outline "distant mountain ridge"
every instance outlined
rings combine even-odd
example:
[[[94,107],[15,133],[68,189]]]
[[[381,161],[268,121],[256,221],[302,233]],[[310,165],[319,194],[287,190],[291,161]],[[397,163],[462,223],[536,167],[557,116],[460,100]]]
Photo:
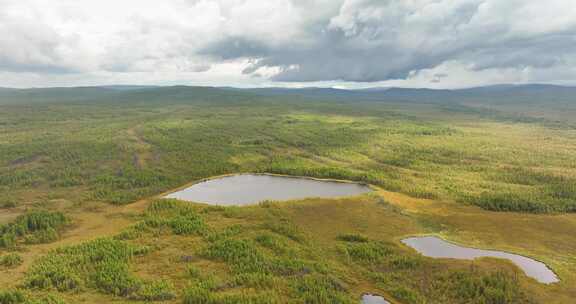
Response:
[[[307,88],[301,89],[279,88],[257,89],[241,89],[247,90],[256,94],[269,95],[298,95],[308,97],[317,97],[349,98],[353,97],[368,100],[399,101],[426,102],[456,102],[463,101],[486,102],[491,103],[496,102],[516,102],[520,99],[531,103],[540,101],[555,102],[576,102],[576,87],[541,84],[527,84],[525,85],[500,85],[458,89],[403,88],[397,87],[377,88],[373,88],[354,90],[348,90],[328,88]]]
[[[0,88],[0,103],[7,100],[49,101],[114,100],[132,99],[161,101],[163,99],[174,99],[178,100],[199,99],[213,100],[219,98],[225,99],[258,97],[263,98],[276,96],[299,97],[312,99],[353,101],[354,100],[378,101],[413,102],[451,102],[515,103],[520,102],[532,103],[539,102],[548,103],[552,102],[569,103],[576,102],[576,87],[542,84],[527,84],[523,85],[498,85],[459,89],[402,88],[397,87],[373,88],[352,90],[333,88],[312,87],[302,88],[283,88],[279,87],[263,88],[206,87],[181,85],[173,86],[112,85],[100,86],[37,88],[24,89]]]
[[[169,85],[165,86],[159,85],[105,85],[83,86],[61,87],[42,87],[22,88],[0,87],[1,91],[35,91],[40,90],[93,89],[130,90],[150,89],[159,88],[208,88],[239,91],[250,91],[268,93],[281,93],[298,92],[330,94],[335,93],[356,93],[360,92],[364,93],[369,92],[373,93],[377,92],[382,93],[386,92],[403,91],[426,92],[498,92],[514,90],[538,90],[555,89],[559,90],[568,89],[576,89],[576,86],[545,84],[533,83],[535,84],[503,84],[454,89],[413,88],[407,87],[374,87],[359,89],[347,89],[328,87],[303,87],[299,88],[281,87],[260,87],[250,88],[207,86],[181,85]]]

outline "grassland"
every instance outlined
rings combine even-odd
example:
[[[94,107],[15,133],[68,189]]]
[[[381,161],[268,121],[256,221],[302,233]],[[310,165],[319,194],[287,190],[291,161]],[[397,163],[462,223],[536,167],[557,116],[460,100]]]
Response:
[[[362,292],[379,293],[398,303],[568,303],[576,297],[576,238],[573,233],[576,227],[576,132],[569,117],[559,122],[543,114],[511,114],[510,105],[495,112],[467,105],[307,99],[175,88],[130,93],[125,96],[92,95],[84,100],[57,99],[40,102],[30,96],[30,101],[4,102],[0,107],[0,230],[8,245],[0,248],[0,261],[8,261],[0,269],[0,286],[6,286],[0,303],[25,303],[36,299],[50,303],[85,303],[160,301],[175,303],[356,303]],[[271,203],[245,208],[224,208],[155,200],[154,196],[196,180],[236,172],[262,172],[353,180],[372,184],[381,189],[374,194],[348,199]],[[467,245],[513,251],[545,261],[560,275],[561,283],[545,286],[525,277],[516,267],[503,261],[486,259],[472,263],[422,258],[397,242],[404,236],[433,233]],[[35,214],[50,220],[39,224]]]

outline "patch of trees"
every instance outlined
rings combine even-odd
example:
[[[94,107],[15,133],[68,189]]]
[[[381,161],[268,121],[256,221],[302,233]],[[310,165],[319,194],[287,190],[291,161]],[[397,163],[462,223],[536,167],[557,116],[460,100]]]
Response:
[[[24,240],[24,242],[33,244],[50,242],[56,240],[59,236],[59,232],[70,220],[61,212],[52,212],[39,210],[41,211],[30,211],[19,216],[12,222],[0,226],[0,247],[10,248],[16,246],[18,240]]]
[[[134,257],[147,253],[149,248],[130,245],[118,240],[104,238],[88,242],[79,245],[60,248],[36,261],[28,272],[24,284],[27,288],[43,290],[56,290],[63,292],[78,291],[87,287],[93,287],[104,293],[136,300],[154,301],[159,300],[168,300],[175,297],[174,287],[169,282],[161,280],[153,281],[146,281],[138,278],[129,271],[129,261]]]

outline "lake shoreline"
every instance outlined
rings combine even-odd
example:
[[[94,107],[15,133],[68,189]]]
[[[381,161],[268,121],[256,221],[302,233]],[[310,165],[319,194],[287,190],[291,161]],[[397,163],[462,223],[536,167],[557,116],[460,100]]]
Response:
[[[258,172],[260,173],[248,172],[236,172],[238,173],[233,173],[218,175],[213,176],[190,182],[178,187],[161,193],[156,197],[163,197],[168,194],[183,190],[196,184],[221,178],[237,176],[242,175],[250,175],[271,176],[291,178],[305,179],[317,181],[332,182],[338,183],[355,184],[365,186],[371,188],[374,192],[380,188],[371,184],[349,180],[336,179],[328,178],[321,178],[306,176],[293,175],[270,173],[266,173]]]
[[[471,246],[459,244],[456,242],[448,240],[437,234],[419,234],[405,237],[400,239],[400,243],[426,257],[436,259],[440,259],[473,260],[485,258],[491,258],[505,260],[510,262],[523,271],[525,275],[535,280],[540,283],[548,285],[559,283],[561,282],[559,275],[554,271],[550,265],[539,259],[505,250],[495,249],[487,249]],[[439,257],[431,256],[424,253],[404,241],[412,239],[421,240],[425,238],[434,238],[441,241],[441,242],[467,250],[473,250],[498,253],[515,256],[533,261],[544,265],[549,272],[554,276],[555,280],[548,282],[542,281],[532,276],[528,275],[524,269],[510,258],[494,256],[480,256],[472,258]]]
[[[322,198],[330,198],[334,199],[366,194],[375,192],[379,189],[369,184],[345,180],[316,178],[305,176],[297,176],[267,173],[234,173],[214,176],[195,181],[162,194],[159,198],[170,199],[178,199],[195,203],[202,203],[227,206],[232,205],[240,206],[253,205],[263,201],[286,201],[306,199],[315,197]],[[216,187],[222,187],[219,191]]]

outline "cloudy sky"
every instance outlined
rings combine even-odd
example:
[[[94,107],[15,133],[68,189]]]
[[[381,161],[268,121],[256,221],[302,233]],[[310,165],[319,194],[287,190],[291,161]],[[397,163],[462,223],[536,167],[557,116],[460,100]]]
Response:
[[[0,0],[0,86],[14,87],[119,84],[167,84],[246,86],[326,86],[347,87],[398,86],[448,88],[503,83],[541,83],[576,84],[576,1],[570,0],[215,0]]]

